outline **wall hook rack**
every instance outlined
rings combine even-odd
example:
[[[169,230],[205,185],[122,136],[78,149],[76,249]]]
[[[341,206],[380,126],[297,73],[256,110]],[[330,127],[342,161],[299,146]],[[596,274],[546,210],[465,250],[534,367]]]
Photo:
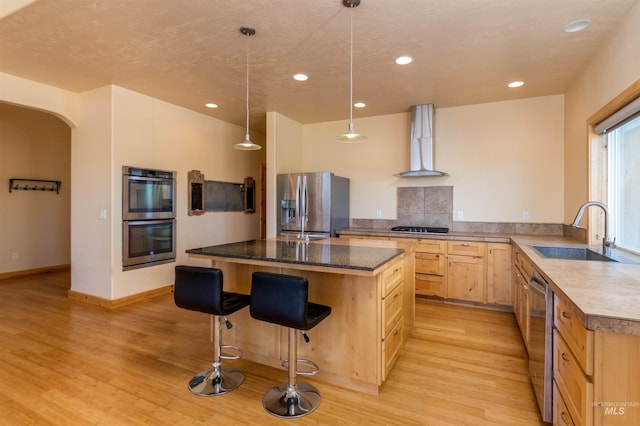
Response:
[[[62,181],[52,180],[29,179],[17,178],[10,178],[9,181],[9,192],[12,192],[14,190],[22,190],[45,191],[56,191],[57,194],[59,194],[60,188]]]

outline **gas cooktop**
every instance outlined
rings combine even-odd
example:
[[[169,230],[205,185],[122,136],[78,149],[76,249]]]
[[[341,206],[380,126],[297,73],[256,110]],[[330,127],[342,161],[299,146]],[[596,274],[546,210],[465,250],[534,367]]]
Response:
[[[399,232],[422,233],[448,233],[449,229],[445,227],[432,227],[410,226],[398,226],[391,228],[391,231]]]

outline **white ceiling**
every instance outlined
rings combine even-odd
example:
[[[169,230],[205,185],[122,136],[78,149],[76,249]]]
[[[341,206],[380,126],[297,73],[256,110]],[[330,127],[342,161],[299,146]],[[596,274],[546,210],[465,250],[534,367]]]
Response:
[[[338,0],[38,0],[0,20],[0,71],[76,92],[114,84],[243,126],[245,118],[245,81],[246,51],[250,51],[250,104],[252,127],[263,131],[266,111],[277,111],[304,124],[349,118],[349,14],[353,13],[354,37],[354,101],[365,101],[368,107],[354,110],[354,118],[408,111],[411,104],[434,103],[436,108],[564,93],[568,84],[614,31],[636,0],[361,0],[361,5],[351,11]],[[567,23],[584,17],[594,22],[585,32],[565,33],[561,28]],[[393,62],[401,53],[414,57],[413,64],[400,67]],[[240,26],[255,26],[257,34],[248,38],[239,32]],[[291,76],[301,71],[311,76],[307,82],[295,82]],[[527,83],[519,89],[507,89],[506,84],[516,79]],[[215,111],[204,108],[205,101],[221,105]]]

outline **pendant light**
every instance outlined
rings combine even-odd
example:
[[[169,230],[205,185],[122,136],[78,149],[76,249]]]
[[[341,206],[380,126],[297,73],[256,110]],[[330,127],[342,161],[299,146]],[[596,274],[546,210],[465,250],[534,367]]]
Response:
[[[246,58],[246,129],[245,140],[241,143],[236,143],[233,147],[238,150],[259,150],[263,148],[259,145],[254,143],[250,140],[249,129],[249,52],[248,43],[247,41]],[[248,37],[255,35],[256,31],[253,27],[246,27],[244,26],[239,29],[241,33]]]
[[[350,8],[350,62],[350,117],[347,132],[336,137],[337,140],[349,143],[358,142],[367,139],[367,137],[356,132],[355,133],[353,122],[353,9],[360,5],[360,0],[342,0],[343,6]]]

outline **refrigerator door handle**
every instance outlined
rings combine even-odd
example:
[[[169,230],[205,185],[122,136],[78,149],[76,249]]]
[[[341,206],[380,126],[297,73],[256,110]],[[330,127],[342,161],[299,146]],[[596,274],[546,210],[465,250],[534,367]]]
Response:
[[[303,194],[302,201],[303,199],[302,216],[302,217],[305,222],[305,226],[308,219],[308,201],[307,180],[307,176],[303,176],[303,184],[302,188]]]
[[[296,190],[295,201],[295,221],[297,225],[301,225],[301,191],[301,177],[297,176]]]

